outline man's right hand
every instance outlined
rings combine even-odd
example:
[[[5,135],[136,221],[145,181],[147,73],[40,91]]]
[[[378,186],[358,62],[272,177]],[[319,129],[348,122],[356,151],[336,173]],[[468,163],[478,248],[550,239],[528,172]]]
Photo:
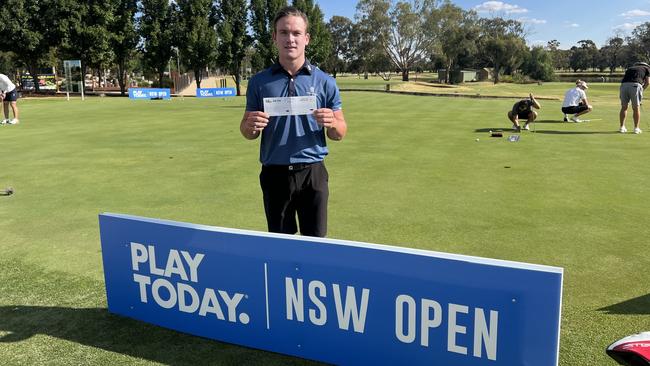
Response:
[[[249,139],[253,139],[257,137],[262,130],[268,125],[269,119],[269,114],[259,111],[246,111],[240,126],[240,130],[243,136]]]

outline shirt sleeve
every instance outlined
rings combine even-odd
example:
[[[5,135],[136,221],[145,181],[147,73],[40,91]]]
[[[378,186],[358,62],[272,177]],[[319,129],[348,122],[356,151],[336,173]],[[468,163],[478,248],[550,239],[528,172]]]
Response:
[[[259,91],[257,85],[257,81],[256,83],[257,78],[253,77],[249,81],[247,88],[246,97],[246,111],[263,111],[263,108],[259,104],[260,100],[259,95]]]
[[[332,109],[333,111],[337,111],[342,109],[342,102],[340,96],[339,89],[334,79],[330,77],[327,80],[325,84],[326,102],[326,108]]]

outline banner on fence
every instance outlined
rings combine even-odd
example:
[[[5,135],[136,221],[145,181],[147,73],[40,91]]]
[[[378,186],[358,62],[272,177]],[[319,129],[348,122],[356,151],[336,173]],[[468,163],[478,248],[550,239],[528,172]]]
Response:
[[[171,92],[169,88],[129,88],[129,99],[144,99],[148,100],[155,99],[171,99]]]
[[[196,97],[203,98],[226,97],[232,97],[236,96],[236,88],[196,88]]]

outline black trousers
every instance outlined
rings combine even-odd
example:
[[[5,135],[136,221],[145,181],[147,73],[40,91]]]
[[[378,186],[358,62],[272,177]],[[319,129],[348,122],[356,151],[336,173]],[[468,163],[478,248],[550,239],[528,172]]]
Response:
[[[329,193],[328,184],[328,173],[323,162],[309,164],[277,165],[264,165],[260,174],[260,184],[262,189],[265,211],[269,232],[294,234],[299,230],[295,219],[297,215],[301,235],[323,237],[327,234],[327,205]]]

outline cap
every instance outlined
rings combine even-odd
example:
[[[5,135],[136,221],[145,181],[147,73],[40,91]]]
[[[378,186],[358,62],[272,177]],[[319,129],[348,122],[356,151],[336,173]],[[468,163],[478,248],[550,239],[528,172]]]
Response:
[[[576,83],[576,85],[577,87],[581,87],[585,89],[588,89],[587,83],[585,81],[579,80]]]
[[[648,63],[644,62],[637,62],[633,65],[638,65],[649,66],[650,68],[650,65]]]

